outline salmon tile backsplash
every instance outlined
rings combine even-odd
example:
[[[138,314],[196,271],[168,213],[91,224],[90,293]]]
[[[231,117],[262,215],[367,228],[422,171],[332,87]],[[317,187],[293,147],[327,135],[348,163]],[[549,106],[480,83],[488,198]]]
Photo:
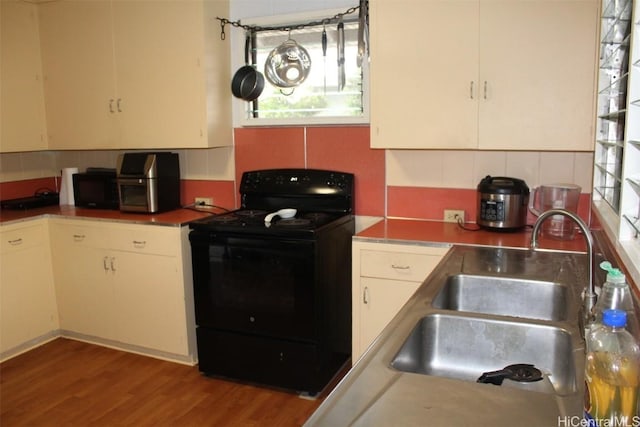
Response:
[[[373,216],[384,216],[385,159],[383,150],[374,150],[369,147],[369,127],[318,127],[307,129],[307,168],[336,170],[353,173],[355,177],[355,212],[360,215]]]
[[[0,200],[4,200],[31,196],[40,191],[57,191],[56,180],[52,177],[48,177],[44,178],[39,178],[16,181],[4,182],[0,182]]]
[[[304,135],[305,128],[299,127],[295,128],[237,128],[234,133],[235,139],[235,163],[236,183],[240,181],[241,176],[244,171],[280,168],[305,168]]]
[[[571,182],[583,187],[578,213],[585,219],[589,218],[590,199],[593,153],[553,152],[527,152],[456,150],[383,150],[369,148],[369,126],[324,126],[300,127],[238,128],[234,131],[235,147],[195,150],[180,150],[182,183],[181,198],[183,205],[193,203],[195,197],[212,197],[216,205],[231,209],[240,206],[238,186],[242,172],[249,170],[280,168],[305,168],[328,169],[355,173],[355,213],[362,216],[379,217],[385,216],[434,220],[442,220],[444,209],[464,209],[467,221],[476,221],[476,186],[480,179],[488,174],[495,176],[514,176],[525,180],[530,188],[549,183]],[[114,167],[117,151],[101,151],[0,154],[0,198],[5,199],[31,195],[38,188],[55,186],[55,180],[50,176],[64,166],[91,166]],[[529,224],[536,220],[530,215]]]
[[[427,219],[434,220],[442,220],[444,209],[465,210],[465,220],[469,221],[470,217],[475,216],[476,191],[469,189],[452,189],[417,187],[401,187],[389,186],[387,189],[388,204],[387,215],[391,217]]]
[[[404,187],[388,186],[387,191],[388,202],[387,217],[412,218],[442,221],[445,209],[465,210],[465,222],[475,222],[477,214],[477,189],[441,188],[415,187]],[[580,197],[577,214],[588,223],[590,216],[590,194],[584,193]],[[533,225],[537,218],[529,212],[527,216],[527,224]]]
[[[227,209],[231,209],[238,205],[233,181],[190,180],[184,178],[181,182],[181,202],[183,206],[193,203],[196,197],[209,197],[213,198],[213,204]]]
[[[240,128],[235,130],[235,140],[236,192],[243,171],[276,168],[303,168],[326,169],[354,173],[356,177],[355,187],[355,196],[356,214],[370,216],[384,216],[384,151],[369,149],[369,127],[353,127]]]

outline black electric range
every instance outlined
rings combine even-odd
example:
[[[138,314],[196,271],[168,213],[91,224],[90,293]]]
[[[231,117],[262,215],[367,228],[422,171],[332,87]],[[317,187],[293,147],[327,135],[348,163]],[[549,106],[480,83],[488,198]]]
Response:
[[[244,172],[240,186],[241,209],[192,222],[190,236],[192,255],[199,369],[206,374],[314,394],[320,392],[350,359],[351,339],[351,241],[355,226],[353,214],[354,175],[342,172],[310,169],[276,169]],[[268,215],[280,211],[282,215]]]

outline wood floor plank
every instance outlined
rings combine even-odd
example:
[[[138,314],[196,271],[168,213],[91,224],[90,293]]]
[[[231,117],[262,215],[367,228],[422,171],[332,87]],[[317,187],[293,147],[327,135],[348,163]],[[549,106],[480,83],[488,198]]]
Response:
[[[321,399],[314,400],[304,399],[292,393],[203,376],[196,368],[72,340],[60,338],[0,364],[0,423],[1,427],[28,426],[222,426],[258,427],[263,426],[301,426],[321,402]]]

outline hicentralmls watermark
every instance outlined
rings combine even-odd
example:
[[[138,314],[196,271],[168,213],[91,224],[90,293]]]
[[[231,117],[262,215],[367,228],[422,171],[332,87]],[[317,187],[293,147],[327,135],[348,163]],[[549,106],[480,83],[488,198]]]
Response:
[[[559,416],[557,426],[560,427],[640,427],[640,416],[637,415],[632,417],[615,417],[611,419],[600,419],[598,420],[588,419],[578,416],[567,416],[563,417]]]

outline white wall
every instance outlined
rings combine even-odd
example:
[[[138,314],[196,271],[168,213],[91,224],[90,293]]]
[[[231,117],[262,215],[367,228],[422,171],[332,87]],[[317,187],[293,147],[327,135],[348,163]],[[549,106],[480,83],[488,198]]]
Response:
[[[530,188],[544,184],[563,183],[571,183],[581,186],[583,193],[591,193],[593,154],[580,152],[497,151],[427,150],[386,150],[386,180],[388,186],[402,186],[475,189],[482,178],[486,175],[516,177],[524,180]]]

